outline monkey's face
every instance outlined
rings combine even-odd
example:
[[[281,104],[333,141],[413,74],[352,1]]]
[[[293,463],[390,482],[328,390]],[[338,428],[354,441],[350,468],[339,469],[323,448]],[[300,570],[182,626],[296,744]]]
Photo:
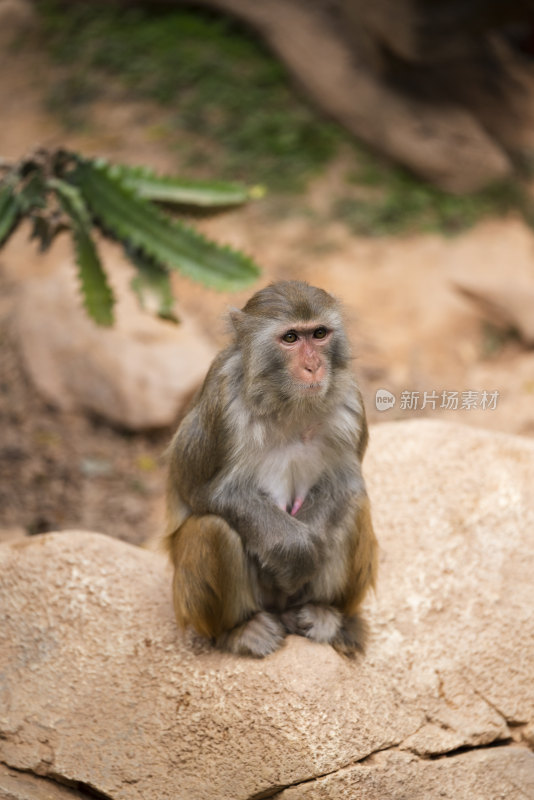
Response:
[[[322,394],[327,390],[329,381],[329,352],[333,331],[324,325],[312,322],[291,327],[277,336],[277,345],[283,356],[288,374],[296,390],[302,392],[307,395]]]
[[[344,336],[331,319],[312,321],[295,319],[262,321],[262,326],[248,331],[241,341],[241,349],[245,371],[246,392],[255,409],[270,413],[287,414],[291,408],[299,414],[320,406],[329,393],[336,367],[336,354],[340,349],[344,352]]]
[[[234,310],[230,316],[234,331],[235,341],[243,363],[246,395],[253,407],[265,413],[286,414],[292,405],[299,416],[307,410],[318,409],[336,384],[335,373],[347,368],[350,355],[342,319],[337,301],[322,290],[297,281],[275,283],[256,293],[241,311]]]

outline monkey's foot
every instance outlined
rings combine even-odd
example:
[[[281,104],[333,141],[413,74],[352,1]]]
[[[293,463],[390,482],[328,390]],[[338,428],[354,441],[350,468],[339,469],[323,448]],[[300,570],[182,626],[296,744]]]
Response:
[[[368,626],[365,620],[359,614],[349,617],[344,617],[338,635],[331,642],[335,649],[340,652],[350,656],[364,653],[368,638]]]
[[[277,650],[282,644],[285,637],[285,629],[278,619],[269,613],[262,611],[255,614],[252,618],[230,630],[225,632],[218,637],[216,643],[219,648],[236,654],[262,658]]]
[[[340,634],[343,618],[341,612],[330,606],[310,603],[286,611],[282,616],[282,620],[288,632],[306,637],[317,642],[332,643],[337,639]]]

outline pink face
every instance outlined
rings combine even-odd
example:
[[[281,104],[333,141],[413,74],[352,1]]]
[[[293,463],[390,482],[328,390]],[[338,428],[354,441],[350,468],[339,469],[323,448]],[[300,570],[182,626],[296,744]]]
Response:
[[[320,324],[307,323],[300,324],[285,331],[279,338],[279,345],[286,354],[288,362],[288,369],[291,376],[305,388],[312,391],[321,389],[323,382],[327,376],[327,362],[325,348],[332,335],[332,331],[325,326]]]

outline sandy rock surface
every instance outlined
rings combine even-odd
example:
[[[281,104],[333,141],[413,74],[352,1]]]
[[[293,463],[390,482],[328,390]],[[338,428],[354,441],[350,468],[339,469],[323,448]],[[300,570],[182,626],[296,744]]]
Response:
[[[89,795],[85,792],[68,787],[50,779],[11,769],[0,765],[0,800],[90,800]]]
[[[534,442],[442,423],[410,422],[385,424],[373,429],[366,471],[381,551],[379,590],[367,609],[374,635],[366,659],[353,662],[338,655],[332,648],[290,636],[281,650],[262,662],[217,653],[190,633],[180,634],[172,617],[169,570],[163,557],[96,533],[62,532],[6,543],[0,547],[0,760],[11,768],[74,782],[78,790],[97,790],[105,796],[127,800],[283,798],[450,798],[456,800],[512,800],[534,796],[534,756],[531,751],[534,716],[534,619],[532,614]]]

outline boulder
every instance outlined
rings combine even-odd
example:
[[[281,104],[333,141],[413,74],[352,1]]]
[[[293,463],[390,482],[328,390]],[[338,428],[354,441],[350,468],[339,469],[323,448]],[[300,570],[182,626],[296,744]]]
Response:
[[[534,346],[534,279],[527,281],[514,280],[512,284],[509,276],[496,276],[492,274],[481,280],[468,276],[457,279],[454,283],[457,290],[478,309],[483,317],[496,326],[515,330],[523,342],[530,347]]]
[[[53,405],[67,411],[78,410],[93,413],[127,429],[138,430],[170,425],[174,420],[180,408],[204,377],[215,351],[193,320],[183,316],[179,325],[163,321],[141,309],[129,286],[133,270],[109,247],[102,247],[111,282],[117,299],[115,324],[112,328],[98,327],[84,311],[76,284],[76,269],[71,260],[65,259],[53,270],[41,276],[29,276],[19,283],[19,300],[15,316],[15,325],[25,366],[37,390]]]
[[[30,0],[0,0],[0,50],[12,48],[23,36],[36,29],[38,18],[34,7]]]
[[[48,534],[0,545],[0,760],[9,768],[59,781],[89,795],[124,800],[231,800],[276,797],[286,800],[337,800],[341,798],[433,800],[518,800],[534,796],[534,715],[532,581],[534,565],[534,441],[444,423],[421,421],[385,424],[373,429],[365,469],[382,556],[378,588],[367,609],[373,635],[366,657],[353,662],[327,646],[290,636],[280,651],[261,661],[220,653],[190,632],[180,633],[173,620],[169,568],[162,556],[95,533],[70,532]]]

